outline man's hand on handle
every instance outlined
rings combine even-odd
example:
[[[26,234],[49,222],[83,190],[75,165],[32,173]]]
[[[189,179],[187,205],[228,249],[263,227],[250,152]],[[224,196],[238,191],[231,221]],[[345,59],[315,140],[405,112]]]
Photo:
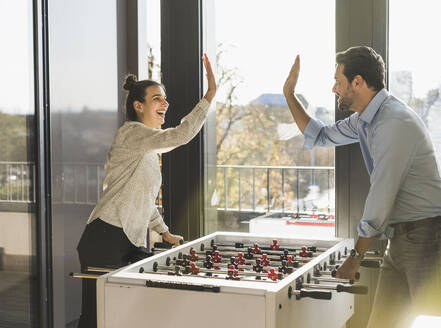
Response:
[[[360,259],[350,257],[347,257],[343,264],[339,267],[336,274],[336,278],[355,280],[357,280],[355,277],[356,273],[357,273],[360,266]]]

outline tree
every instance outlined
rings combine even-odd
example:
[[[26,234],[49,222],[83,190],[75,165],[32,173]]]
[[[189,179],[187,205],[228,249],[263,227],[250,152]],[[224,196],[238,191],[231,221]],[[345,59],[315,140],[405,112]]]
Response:
[[[277,132],[278,124],[294,122],[286,104],[253,101],[245,105],[235,104],[237,87],[244,81],[236,68],[230,68],[224,65],[221,60],[226,48],[221,44],[216,59],[219,78],[219,88],[225,88],[225,98],[217,103],[216,129],[217,137],[217,164],[241,165],[280,166],[309,166],[311,162],[312,151],[303,149],[303,136],[299,135],[287,140],[280,140]],[[227,168],[229,169],[218,170],[217,183],[220,198],[225,201],[225,184],[228,184],[228,207],[238,208],[240,200],[242,208],[255,203],[257,207],[266,208],[268,200],[266,193],[268,171],[264,169],[247,170]],[[285,198],[282,194],[282,169],[270,169],[270,201],[272,208],[276,207],[280,208],[284,199],[286,207],[295,197],[304,198],[308,192],[308,185],[315,183],[327,189],[329,176],[304,172],[298,176],[295,170],[283,170]],[[334,166],[334,150],[329,148],[315,149],[314,156],[316,165]],[[251,200],[255,191],[257,200]],[[330,180],[333,188],[333,174]],[[297,186],[301,187],[297,193]],[[241,184],[239,189],[239,179]]]

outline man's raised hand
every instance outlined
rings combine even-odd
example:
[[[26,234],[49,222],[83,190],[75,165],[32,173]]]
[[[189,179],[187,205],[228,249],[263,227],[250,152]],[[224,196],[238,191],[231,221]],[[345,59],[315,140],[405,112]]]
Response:
[[[295,89],[297,82],[300,70],[300,58],[298,54],[287,78],[283,87],[283,91],[285,96],[289,95],[294,94]]]

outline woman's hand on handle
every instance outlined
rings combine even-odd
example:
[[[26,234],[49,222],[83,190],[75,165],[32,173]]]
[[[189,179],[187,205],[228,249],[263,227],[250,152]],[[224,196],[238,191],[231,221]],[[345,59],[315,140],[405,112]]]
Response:
[[[162,234],[162,236],[163,240],[171,244],[179,245],[182,244],[181,239],[183,242],[183,237],[179,235],[175,235],[170,233],[170,232],[167,231]]]
[[[206,93],[204,97],[207,101],[211,102],[214,97],[216,93],[217,88],[215,79],[214,74],[212,70],[211,64],[209,60],[207,54],[206,56],[205,52],[202,58],[206,72],[206,76],[208,84],[208,88]]]

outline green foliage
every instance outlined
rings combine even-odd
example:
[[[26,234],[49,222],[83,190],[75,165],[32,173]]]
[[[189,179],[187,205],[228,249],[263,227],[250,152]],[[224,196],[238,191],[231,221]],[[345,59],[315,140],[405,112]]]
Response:
[[[2,113],[0,109],[0,161],[16,161],[21,162],[32,161],[34,158],[32,152],[27,151],[30,149],[34,149],[34,136],[31,131],[33,131],[33,120],[32,116],[24,115],[15,115]]]

